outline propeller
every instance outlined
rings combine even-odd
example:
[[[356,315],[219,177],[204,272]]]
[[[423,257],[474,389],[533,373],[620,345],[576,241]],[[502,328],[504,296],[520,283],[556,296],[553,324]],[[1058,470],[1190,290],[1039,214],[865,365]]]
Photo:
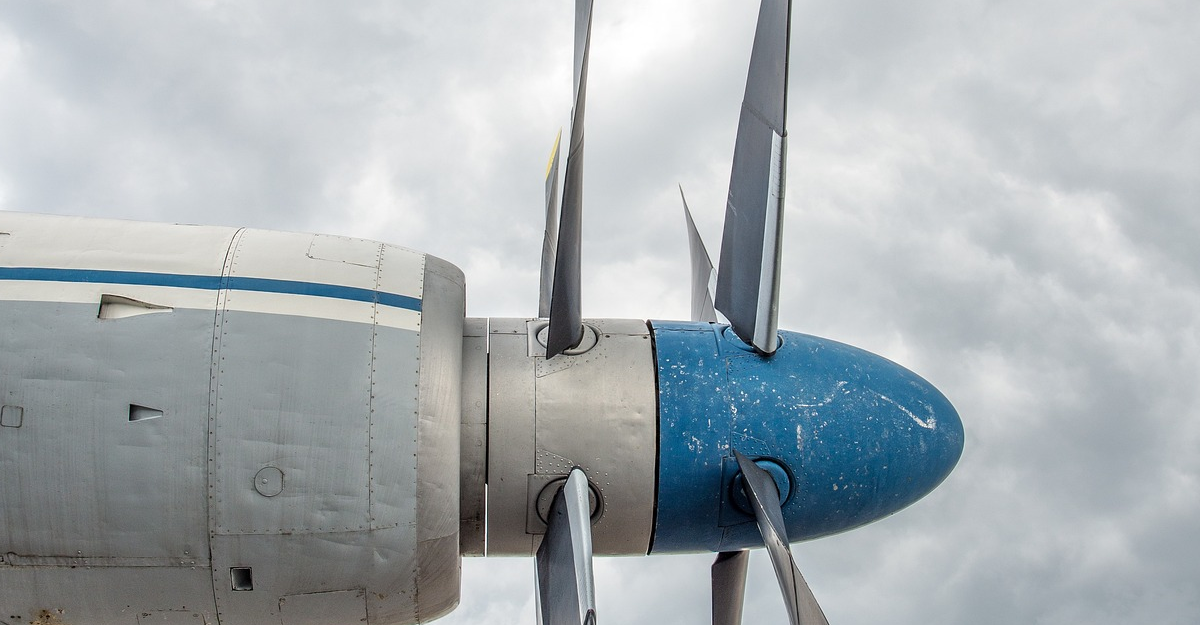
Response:
[[[783,518],[778,488],[771,475],[746,456],[734,450],[740,473],[740,484],[747,497],[775,571],[789,616],[791,625],[828,625],[828,621],[795,563],[790,547]],[[748,551],[720,552],[712,568],[713,625],[740,625],[745,579],[745,571]]]
[[[582,470],[575,467],[555,495],[550,509],[546,533],[536,554],[535,565],[538,584],[537,616],[539,625],[595,625],[596,620],[592,550],[590,507],[588,482]]]
[[[560,155],[561,129],[556,137],[547,169],[545,186],[546,198],[546,223],[543,244],[540,284],[539,317],[546,318],[550,316],[551,296],[559,232],[558,209],[558,179]]]
[[[692,260],[692,320],[715,321],[717,309],[725,315],[735,333],[762,354],[772,354],[777,348],[778,299],[786,153],[787,76],[791,9],[791,0],[762,0],[736,139],[716,285],[715,305],[708,288],[713,266],[693,221],[681,188]],[[546,357],[551,358],[578,345],[582,341],[580,248],[582,205],[583,130],[593,0],[576,0],[574,98],[561,206],[558,218],[554,219],[559,139],[555,145],[547,175],[547,224],[544,242],[540,314],[549,316]],[[547,532],[537,552],[538,622],[546,624],[594,625],[596,620],[587,480],[577,467],[553,498]],[[778,488],[770,474],[735,449],[741,484],[774,567],[792,625],[829,625],[796,564],[789,546]],[[740,625],[744,600],[748,551],[721,552],[712,566],[713,624]]]
[[[749,550],[720,552],[711,568],[712,584],[712,625],[740,625],[744,603],[745,583],[749,558]]]
[[[691,320],[702,322],[716,322],[717,320],[709,284],[713,271],[713,265],[699,233],[696,227],[681,186],[680,190],[688,231],[690,256],[692,269],[691,282]]]
[[[791,7],[791,0],[762,0],[736,140],[724,225],[716,290],[715,308],[724,314],[738,336],[764,354],[773,353],[777,346],[777,314],[786,153],[786,120],[787,76]]]
[[[558,242],[555,256],[553,286],[550,295],[549,323],[546,358],[550,358],[578,345],[583,337],[580,294],[581,284],[580,252],[582,205],[582,185],[585,101],[591,28],[592,0],[576,0],[574,71],[574,100],[560,216],[558,222]]]

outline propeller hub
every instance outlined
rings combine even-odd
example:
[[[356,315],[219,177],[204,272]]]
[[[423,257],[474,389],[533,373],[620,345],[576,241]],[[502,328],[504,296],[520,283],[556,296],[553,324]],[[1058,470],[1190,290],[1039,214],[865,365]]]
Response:
[[[540,519],[544,523],[549,523],[551,507],[555,496],[568,480],[567,476],[551,481],[542,488],[537,497],[536,510]],[[603,499],[589,479],[588,484],[588,500],[590,521],[594,524],[603,515]]]
[[[761,458],[754,460],[755,465],[764,470],[769,474],[774,482],[779,495],[781,505],[786,505],[791,498],[792,490],[792,478],[789,470],[776,460],[769,458]],[[733,506],[745,514],[753,516],[753,510],[743,486],[742,472],[738,471],[729,482],[727,494]]]
[[[723,339],[735,347],[747,352],[755,353],[760,351],[753,345],[742,340],[731,327],[725,326],[721,331],[721,335]],[[772,353],[782,345],[783,339],[783,334],[776,335],[775,347]]]
[[[657,508],[652,553],[736,550],[759,546],[763,541],[748,510],[733,449],[745,454],[772,477],[779,491],[787,537],[794,542],[847,531],[890,515],[923,497],[940,483],[956,465],[963,448],[963,427],[957,412],[941,392],[916,374],[880,356],[835,341],[780,330],[778,348],[771,356],[745,349],[722,324],[652,321],[658,373],[659,446]]]

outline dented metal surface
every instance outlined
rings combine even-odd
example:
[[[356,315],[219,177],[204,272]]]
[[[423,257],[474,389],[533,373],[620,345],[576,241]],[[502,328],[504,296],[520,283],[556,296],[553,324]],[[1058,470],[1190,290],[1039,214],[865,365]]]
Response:
[[[446,612],[458,598],[458,449],[464,284],[458,268],[420,253],[360,240],[257,231],[0,214],[0,229],[8,233],[0,261],[0,404],[21,407],[21,426],[0,428],[0,602],[8,614],[33,614],[52,596],[70,621],[92,623],[169,622],[238,624],[281,621],[280,598],[336,588],[358,588],[369,623],[411,622]],[[105,303],[171,314],[98,314]],[[235,566],[253,579],[252,590],[234,590],[230,575]],[[289,614],[289,623],[316,623],[307,609]],[[4,425],[17,422],[10,408]]]
[[[897,511],[943,480],[962,451],[962,427],[952,406],[925,381],[894,363],[840,343],[785,331],[777,354],[767,359],[717,324],[587,319],[584,345],[546,360],[542,319],[465,319],[463,274],[446,261],[383,244],[338,237],[0,214],[0,228],[11,233],[0,251],[0,554],[0,610],[34,616],[48,597],[62,598],[62,614],[86,623],[318,624],[321,610],[296,608],[326,598],[345,617],[363,610],[367,624],[433,620],[458,603],[461,554],[532,555],[545,531],[545,495],[576,466],[589,477],[596,554],[730,550],[759,544],[753,520],[733,499],[734,449],[776,463],[776,481],[788,483],[782,511],[790,538],[806,539],[849,529]],[[90,252],[55,257],[50,241],[64,236]],[[98,314],[104,301],[169,314]]]
[[[574,466],[582,467],[604,507],[592,530],[596,554],[644,554],[648,548],[653,515],[655,453],[657,422],[653,351],[646,322],[636,320],[584,320],[597,339],[593,348],[576,355],[562,354],[549,360],[536,336],[546,325],[545,320],[490,319],[489,351],[488,555],[533,555],[546,526],[537,513],[537,498],[548,483],[565,477]]]

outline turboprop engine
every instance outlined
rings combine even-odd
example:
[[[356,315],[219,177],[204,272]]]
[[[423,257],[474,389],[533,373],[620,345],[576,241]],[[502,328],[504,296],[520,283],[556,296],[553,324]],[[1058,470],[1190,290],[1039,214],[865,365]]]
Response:
[[[586,320],[585,343],[562,357],[544,358],[545,319],[474,319],[464,341],[464,406],[487,407],[486,424],[482,414],[463,424],[463,545],[468,554],[484,553],[484,474],[486,478],[486,554],[491,555],[531,555],[537,550],[554,492],[575,466],[588,476],[594,552],[603,555],[734,551],[761,544],[753,513],[737,485],[738,468],[733,449],[748,455],[769,472],[779,491],[789,538],[805,540],[845,531],[891,514],[924,496],[947,476],[961,454],[963,433],[957,413],[941,393],[915,374],[883,358],[834,341],[783,331],[780,348],[769,358],[759,354],[721,324],[602,319]]]
[[[949,474],[963,450],[963,424],[947,399],[926,381],[893,362],[847,345],[777,328],[786,154],[786,104],[790,1],[762,0],[735,148],[715,294],[708,289],[714,268],[684,203],[692,254],[692,321],[583,320],[580,304],[583,128],[592,1],[577,0],[573,110],[560,208],[557,142],[548,168],[541,301],[536,319],[466,319],[464,275],[451,263],[401,247],[345,237],[0,213],[0,625],[110,625],[405,624],[433,620],[458,604],[461,555],[535,555],[539,622],[593,625],[598,621],[591,556],[716,552],[712,576],[714,625],[740,624],[748,548],[766,547],[793,625],[828,623],[791,555],[789,543],[842,532],[894,513],[929,492]]]
[[[8,625],[63,623],[313,624],[335,622],[404,623],[428,620],[453,608],[459,597],[459,425],[464,286],[461,271],[442,260],[398,247],[343,237],[0,213],[0,400],[4,416],[0,444],[0,621]]]
[[[11,625],[36,621],[43,610],[93,624],[204,619],[237,624],[273,619],[297,625],[351,617],[384,624],[432,619],[458,603],[459,555],[532,555],[542,543],[554,498],[575,467],[584,471],[594,553],[615,555],[738,550],[761,544],[753,512],[740,487],[736,449],[767,470],[778,489],[787,536],[801,540],[844,531],[897,511],[932,489],[951,471],[962,449],[962,424],[946,399],[924,380],[885,359],[836,342],[784,331],[774,355],[759,354],[721,323],[586,319],[584,341],[562,354],[546,359],[545,319],[464,319],[462,275],[446,261],[393,246],[339,237],[2,213],[0,259],[0,364],[4,420],[0,432],[0,554],[0,601]]]

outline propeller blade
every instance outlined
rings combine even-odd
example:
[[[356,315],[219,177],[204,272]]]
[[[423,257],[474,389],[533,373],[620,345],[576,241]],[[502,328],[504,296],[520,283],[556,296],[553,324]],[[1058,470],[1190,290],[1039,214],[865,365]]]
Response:
[[[691,320],[701,322],[716,322],[717,320],[709,284],[713,271],[713,265],[698,231],[696,227],[681,186],[680,191],[687,223],[691,264]]]
[[[588,482],[582,470],[575,468],[556,494],[551,506],[547,531],[536,554],[535,564],[538,583],[538,597],[537,612],[539,625],[594,625],[596,621],[592,559],[591,525]]]
[[[744,603],[746,575],[750,552],[743,550],[719,553],[711,568],[712,586],[712,625],[740,625]]]
[[[786,113],[788,57],[791,7],[791,0],[762,0],[737,135],[723,232],[715,305],[728,319],[737,335],[763,353],[773,353],[777,346],[777,316],[786,152]]]
[[[583,336],[580,295],[581,283],[580,249],[581,237],[584,125],[586,89],[591,28],[592,0],[576,0],[574,80],[574,102],[559,227],[549,321],[546,357],[550,358],[579,344]]]
[[[778,488],[772,477],[746,456],[735,450],[735,454],[742,476],[743,487],[753,510],[760,532],[776,573],[792,625],[828,625],[828,621],[795,563],[790,548],[783,519]]]
[[[561,128],[555,141],[547,168],[545,185],[546,201],[546,216],[541,269],[539,311],[539,318],[549,318],[551,297],[558,238],[559,234],[558,208],[559,194],[558,179],[560,155]]]

